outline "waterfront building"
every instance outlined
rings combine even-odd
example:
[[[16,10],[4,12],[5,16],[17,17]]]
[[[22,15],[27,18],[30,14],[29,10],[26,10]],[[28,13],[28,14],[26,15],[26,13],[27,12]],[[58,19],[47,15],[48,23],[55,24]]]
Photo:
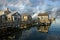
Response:
[[[0,23],[3,24],[1,23],[6,23],[7,19],[6,14],[5,16],[4,11],[0,11]]]
[[[17,13],[12,14],[13,18],[13,22],[21,22],[21,17],[20,13],[16,12]]]
[[[22,22],[28,22],[32,21],[32,17],[30,15],[26,14],[22,14],[21,17]]]
[[[14,11],[16,12],[13,12],[7,15],[7,17],[8,21],[12,22],[16,22],[20,20],[21,16],[18,12]]]
[[[46,24],[46,25],[50,23],[49,16],[49,14],[47,13],[42,13],[38,14],[38,22],[41,23]]]
[[[26,14],[22,14],[21,17],[22,24],[20,25],[26,28],[27,26],[31,26],[32,24],[32,19],[31,15]]]

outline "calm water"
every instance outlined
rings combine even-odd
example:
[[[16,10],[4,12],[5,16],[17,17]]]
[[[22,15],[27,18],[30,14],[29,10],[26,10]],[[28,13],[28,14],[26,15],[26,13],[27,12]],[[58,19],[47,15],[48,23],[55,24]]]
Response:
[[[37,27],[33,27],[29,29],[21,31],[18,33],[17,32],[16,40],[60,40],[60,19],[58,18],[57,17],[55,22],[54,20],[50,27],[48,31],[48,33],[44,33],[36,31],[38,30]]]

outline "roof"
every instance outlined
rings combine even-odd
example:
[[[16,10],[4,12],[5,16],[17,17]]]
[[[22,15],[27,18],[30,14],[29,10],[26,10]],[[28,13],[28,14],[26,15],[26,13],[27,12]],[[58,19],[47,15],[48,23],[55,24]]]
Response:
[[[48,16],[50,14],[46,13],[41,13],[43,14],[39,13],[38,16]]]
[[[17,11],[13,12],[7,15],[7,16],[12,15],[16,13],[16,12]]]
[[[11,13],[6,16],[17,14],[15,13],[17,13],[19,12],[15,11]],[[20,15],[19,13],[18,15]]]
[[[23,14],[21,15],[23,16],[29,16],[29,15],[25,13]]]
[[[18,16],[16,15],[21,16],[20,13],[16,12],[17,13],[12,14],[12,16]]]

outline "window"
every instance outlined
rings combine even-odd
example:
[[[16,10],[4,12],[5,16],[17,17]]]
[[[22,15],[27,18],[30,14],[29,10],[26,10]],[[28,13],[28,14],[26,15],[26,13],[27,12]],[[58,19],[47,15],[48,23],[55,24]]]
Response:
[[[24,20],[27,20],[27,16],[24,16]]]

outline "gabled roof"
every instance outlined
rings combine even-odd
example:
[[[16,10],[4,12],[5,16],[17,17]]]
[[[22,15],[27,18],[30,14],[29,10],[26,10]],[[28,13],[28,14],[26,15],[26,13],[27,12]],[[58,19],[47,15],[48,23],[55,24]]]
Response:
[[[20,17],[20,13],[17,12],[15,13],[11,16],[15,16],[19,15]]]
[[[21,15],[23,16],[31,16],[29,14],[25,13],[23,14]]]
[[[9,14],[7,14],[7,16],[12,15],[16,13],[16,11]]]
[[[17,11],[15,11],[11,13],[6,16],[11,16],[17,13]]]

